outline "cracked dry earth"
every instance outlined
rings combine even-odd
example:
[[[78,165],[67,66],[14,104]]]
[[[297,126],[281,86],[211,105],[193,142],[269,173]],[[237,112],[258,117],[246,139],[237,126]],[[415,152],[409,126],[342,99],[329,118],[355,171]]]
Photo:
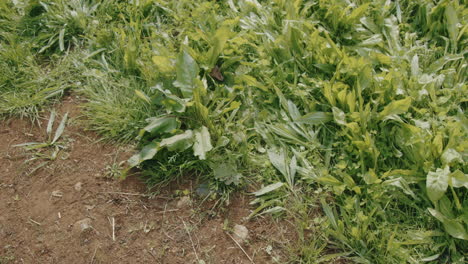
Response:
[[[56,159],[48,162],[45,158],[31,159],[38,151],[27,151],[14,145],[29,142],[43,142],[49,114],[43,112],[40,127],[28,120],[12,119],[0,122],[0,264],[9,263],[241,263],[284,263],[286,250],[294,237],[293,228],[286,222],[278,222],[270,218],[247,219],[253,208],[249,206],[250,196],[239,194],[234,195],[229,204],[221,209],[211,210],[213,202],[203,202],[190,192],[197,183],[196,179],[187,179],[183,182],[174,183],[159,191],[157,195],[149,195],[144,184],[135,175],[122,181],[109,176],[116,166],[131,155],[131,149],[124,149],[100,142],[96,135],[83,129],[79,124],[81,99],[73,95],[65,98],[61,104],[56,106],[58,121],[68,111],[70,119],[60,140],[64,147],[58,154]],[[249,236],[244,240],[230,232],[236,224],[246,226]],[[189,190],[187,197],[178,196],[176,190]]]

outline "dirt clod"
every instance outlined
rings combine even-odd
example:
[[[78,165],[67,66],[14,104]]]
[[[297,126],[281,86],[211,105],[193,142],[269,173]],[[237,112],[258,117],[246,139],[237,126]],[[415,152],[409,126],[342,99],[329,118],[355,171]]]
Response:
[[[77,182],[74,186],[75,191],[80,192],[82,189],[82,183],[81,182]]]

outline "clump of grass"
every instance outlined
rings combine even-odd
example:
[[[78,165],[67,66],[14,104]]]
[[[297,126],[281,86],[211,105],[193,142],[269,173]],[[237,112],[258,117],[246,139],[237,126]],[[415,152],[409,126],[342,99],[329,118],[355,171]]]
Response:
[[[36,118],[38,114],[43,106],[52,103],[65,94],[66,91],[80,85],[79,78],[76,78],[77,70],[72,62],[73,53],[66,57],[56,58],[47,65],[38,65],[28,52],[27,50],[16,47],[18,54],[11,54],[13,46],[9,46],[3,53],[0,46],[0,57],[6,59],[0,65],[0,67],[5,74],[0,87],[1,94],[0,97],[0,115],[5,116],[17,116],[31,118]],[[13,56],[18,59],[25,58],[21,62],[9,60],[7,56]],[[16,43],[11,45],[24,45]]]
[[[0,116],[18,116],[32,118],[36,118],[41,107],[52,102],[63,95],[65,91],[80,84],[76,74],[79,70],[73,62],[77,53],[68,53],[63,57],[50,52],[47,56],[38,53],[37,45],[41,45],[40,38],[37,34],[29,35],[28,30],[34,27],[33,23],[40,23],[31,17],[41,16],[45,11],[44,6],[35,1],[27,2],[19,1],[15,2],[5,1],[0,6],[0,25],[3,29],[0,33],[0,70],[2,74],[0,78]],[[43,24],[36,27],[43,28]]]
[[[134,142],[139,130],[146,125],[146,119],[160,112],[158,108],[145,103],[140,100],[135,93],[135,90],[141,90],[149,92],[150,89],[142,84],[140,80],[130,77],[115,77],[108,73],[96,70],[85,72],[86,79],[85,84],[78,90],[89,99],[83,106],[85,111],[84,114],[87,118],[87,122],[91,129],[97,132],[105,138],[125,143]]]

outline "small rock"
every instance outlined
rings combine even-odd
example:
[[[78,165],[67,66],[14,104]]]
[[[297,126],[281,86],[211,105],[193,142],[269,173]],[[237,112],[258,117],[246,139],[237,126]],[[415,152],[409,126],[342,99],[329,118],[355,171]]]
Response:
[[[80,191],[82,190],[82,183],[81,182],[77,182],[74,186],[74,189],[79,192]]]
[[[245,242],[245,240],[247,240],[249,233],[248,229],[245,226],[236,224],[234,227],[233,234],[234,232],[234,237],[238,243]]]
[[[201,185],[200,183],[196,189],[196,194],[203,197],[208,196],[210,193],[210,189],[208,184],[206,183],[202,183]]]
[[[176,208],[181,208],[189,206],[191,202],[190,197],[186,196],[182,196],[184,197],[181,197],[179,201],[178,201],[176,206],[178,207]]]
[[[92,220],[90,218],[86,218],[76,222],[75,223],[73,226],[73,229],[78,232],[83,232],[87,230],[92,229],[91,222]]]

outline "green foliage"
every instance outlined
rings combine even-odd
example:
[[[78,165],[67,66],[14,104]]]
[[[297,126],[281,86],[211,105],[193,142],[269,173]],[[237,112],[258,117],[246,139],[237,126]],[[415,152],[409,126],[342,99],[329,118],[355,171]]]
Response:
[[[150,185],[162,184],[182,175],[197,175],[208,181],[211,187],[229,190],[251,183],[261,184],[252,203],[257,206],[251,216],[266,213],[290,215],[297,221],[302,246],[293,251],[295,263],[328,262],[340,257],[359,263],[405,263],[438,262],[462,263],[466,260],[468,212],[466,86],[467,9],[463,1],[453,0],[432,1],[426,0],[372,1],[308,0],[173,1],[151,0],[127,1],[51,1],[8,1],[0,3],[0,91],[0,113],[33,112],[49,98],[76,86],[86,97],[85,112],[91,128],[108,138],[125,142],[138,141],[139,152],[129,160],[130,167],[141,167]],[[61,69],[73,69],[75,74],[67,80]],[[320,207],[324,217],[310,217]],[[304,236],[311,227],[318,236]]]
[[[40,18],[47,12],[46,3],[40,3],[36,1],[3,1],[0,5],[0,116],[18,115],[35,118],[43,105],[64,94],[66,90],[80,85],[76,74],[79,70],[73,63],[78,53],[70,53],[65,56],[59,57],[52,53],[47,56],[38,53],[39,49],[45,50],[46,47],[50,47],[55,43],[64,50],[66,39],[66,34],[61,32],[54,32],[56,40],[41,42],[43,37],[38,33],[30,33],[33,31],[48,28]],[[54,16],[63,18],[62,11],[57,11]],[[46,24],[51,25],[49,19]],[[61,3],[55,6],[63,6]]]

